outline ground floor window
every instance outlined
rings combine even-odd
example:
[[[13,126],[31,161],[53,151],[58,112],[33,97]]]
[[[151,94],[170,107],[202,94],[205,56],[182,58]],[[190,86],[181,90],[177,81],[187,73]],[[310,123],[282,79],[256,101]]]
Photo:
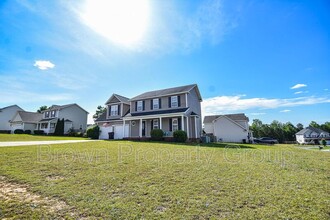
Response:
[[[178,118],[172,118],[172,130],[173,132],[178,130],[179,129],[178,126]]]
[[[47,129],[48,127],[48,123],[42,123],[41,125],[41,129]]]
[[[158,119],[154,119],[153,122],[153,129],[158,129],[159,127],[159,123]]]
[[[50,123],[50,127],[51,129],[55,128],[55,123]]]

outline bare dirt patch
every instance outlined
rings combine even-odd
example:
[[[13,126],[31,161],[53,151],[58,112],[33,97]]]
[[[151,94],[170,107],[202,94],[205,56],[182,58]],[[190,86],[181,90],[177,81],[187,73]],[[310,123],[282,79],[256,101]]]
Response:
[[[63,201],[56,199],[41,196],[29,191],[29,186],[25,184],[21,184],[10,182],[6,177],[0,176],[0,199],[7,201],[19,201],[23,203],[28,203],[32,205],[30,206],[35,206],[40,207],[46,211],[51,214],[58,214],[63,213],[67,214],[71,217],[82,219],[79,214],[73,211],[75,208],[70,206]]]

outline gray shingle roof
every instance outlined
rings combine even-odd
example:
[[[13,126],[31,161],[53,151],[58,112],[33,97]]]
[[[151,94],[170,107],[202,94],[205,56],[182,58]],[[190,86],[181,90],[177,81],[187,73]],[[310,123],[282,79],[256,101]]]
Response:
[[[15,107],[15,106],[23,110],[22,108],[15,104],[16,105],[5,106],[7,107],[0,108],[0,111],[8,108]]]
[[[221,116],[225,116],[229,118],[234,121],[241,121],[241,120],[245,121],[249,121],[249,119],[244,113],[240,113],[238,114],[233,114],[219,115],[205,116],[204,119],[203,123],[210,123],[214,120],[220,117]]]
[[[116,94],[115,94],[111,95],[111,96],[107,101],[105,104],[107,104],[111,103],[111,100],[114,96],[116,98],[121,102],[129,104],[129,98]]]
[[[132,98],[131,101],[136,100],[146,99],[156,97],[166,96],[168,95],[175,94],[186,93],[193,89],[193,88],[198,86],[195,84],[191,85],[187,85],[178,87],[170,88],[159,90],[152,91],[146,92]],[[199,96],[200,100],[201,100],[201,96],[200,98]],[[200,96],[200,94],[198,95]],[[198,92],[199,94],[199,91]]]
[[[18,111],[18,113],[22,120],[22,122],[32,122],[36,123],[40,121],[41,119],[42,121],[42,115],[41,113],[31,112],[22,111]]]
[[[71,103],[73,104],[59,105],[54,105],[50,106],[47,110],[41,111],[43,112],[49,110],[60,110],[65,108],[70,107],[75,105],[82,109],[84,111],[88,113],[87,111],[77,104],[75,103]]]
[[[131,116],[141,116],[154,115],[158,115],[174,113],[180,113],[185,112],[189,109],[187,108],[179,108],[177,109],[160,110],[156,111],[141,112],[137,112],[131,113]]]
[[[322,129],[311,127],[307,127],[305,128],[295,134],[298,135],[306,135],[304,134],[308,135],[313,132],[320,134],[323,133],[329,133],[327,132],[322,130]]]

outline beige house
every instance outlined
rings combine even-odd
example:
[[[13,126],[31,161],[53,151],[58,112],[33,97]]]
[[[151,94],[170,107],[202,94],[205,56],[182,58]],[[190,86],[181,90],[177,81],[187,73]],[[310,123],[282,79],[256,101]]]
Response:
[[[34,112],[18,111],[12,119],[10,124],[12,132],[17,129],[28,130],[34,131],[35,130],[43,130],[47,134],[51,134],[55,132],[55,129],[58,119],[64,119],[64,134],[68,133],[70,129],[83,132],[87,129],[87,120],[88,112],[82,108],[78,105],[74,103],[75,104],[61,105],[53,105],[49,108],[39,113]]]
[[[188,138],[193,139],[200,138],[201,134],[201,103],[202,99],[197,84],[183,86],[146,92],[130,99],[116,94],[113,94],[106,103],[108,110],[95,121],[100,126],[101,130],[100,139],[107,139],[113,137],[108,134],[114,132],[113,139],[132,138],[149,138],[151,130],[156,129],[163,129],[165,137],[172,137],[175,130],[183,130],[187,132]]]
[[[246,114],[241,113],[239,114],[216,115],[209,116],[205,116],[203,121],[204,125],[204,130],[206,134],[211,134],[215,136],[217,141],[228,142],[233,142],[237,143],[246,142],[252,141],[252,133],[249,129],[249,118],[244,115]]]

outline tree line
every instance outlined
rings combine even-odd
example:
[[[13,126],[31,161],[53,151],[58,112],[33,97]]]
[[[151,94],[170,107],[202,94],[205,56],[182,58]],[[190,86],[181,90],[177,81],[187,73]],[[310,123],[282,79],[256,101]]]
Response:
[[[291,122],[283,123],[280,122],[276,120],[269,124],[263,124],[261,120],[257,119],[254,119],[252,124],[249,129],[253,131],[253,137],[257,138],[264,137],[271,137],[276,139],[281,143],[288,141],[296,141],[296,139],[295,134],[304,128],[303,124],[299,123],[297,125],[293,125]],[[326,122],[323,124],[319,124],[314,121],[313,121],[308,125],[311,127],[317,128],[321,129],[330,133],[330,122]]]

